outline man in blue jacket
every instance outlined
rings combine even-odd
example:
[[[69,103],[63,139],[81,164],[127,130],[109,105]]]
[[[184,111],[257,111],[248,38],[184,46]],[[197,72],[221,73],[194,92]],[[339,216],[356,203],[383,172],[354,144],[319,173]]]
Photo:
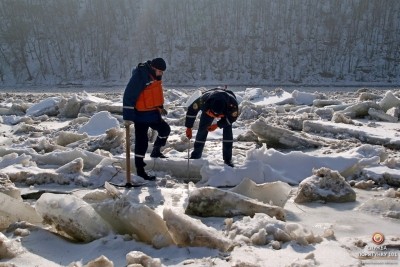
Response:
[[[165,145],[171,130],[169,125],[163,120],[162,115],[167,115],[167,111],[163,108],[164,101],[162,83],[161,81],[163,73],[166,69],[166,64],[163,58],[156,58],[140,64],[132,71],[132,75],[125,89],[123,97],[123,120],[134,122],[135,132],[135,163],[137,175],[147,180],[155,180],[155,176],[149,176],[144,169],[146,165],[144,161],[145,156],[148,146],[148,133],[149,127],[157,131],[158,135],[154,143],[153,151],[150,156],[154,158],[165,158],[160,149]]]
[[[225,164],[231,167],[234,167],[232,160],[233,135],[232,130],[232,123],[236,121],[239,114],[238,107],[238,103],[233,92],[229,90],[219,88],[215,88],[205,92],[189,106],[186,114],[185,127],[187,127],[186,131],[186,135],[190,140],[192,137],[192,128],[198,113],[201,110],[200,122],[194,145],[194,149],[191,154],[190,159],[197,159],[201,158],[207,136],[209,131],[213,131],[219,128],[223,128],[223,159]],[[217,123],[213,124],[214,119],[218,119]]]

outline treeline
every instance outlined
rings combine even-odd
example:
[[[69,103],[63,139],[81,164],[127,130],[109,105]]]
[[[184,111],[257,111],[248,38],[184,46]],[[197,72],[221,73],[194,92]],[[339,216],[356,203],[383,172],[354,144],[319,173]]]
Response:
[[[109,83],[124,84],[129,79],[132,68],[138,63],[159,56],[164,57],[169,65],[165,78],[170,84],[181,85],[201,84],[205,82],[239,84],[277,84],[281,83],[314,84],[321,82],[400,82],[400,0],[326,0],[134,0],[1,0],[0,8],[0,84],[30,84]]]

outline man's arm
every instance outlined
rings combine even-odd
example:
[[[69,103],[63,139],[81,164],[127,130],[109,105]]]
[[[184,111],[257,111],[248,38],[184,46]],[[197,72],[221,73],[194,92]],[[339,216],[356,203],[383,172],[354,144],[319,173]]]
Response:
[[[199,97],[189,106],[186,114],[185,125],[185,127],[190,128],[192,128],[196,119],[198,113],[201,107],[201,97]]]
[[[143,90],[145,86],[143,83],[143,79],[141,79],[140,74],[137,69],[135,70],[134,70],[130,79],[126,87],[123,98],[123,106],[126,107],[134,107],[138,98],[140,94]]]

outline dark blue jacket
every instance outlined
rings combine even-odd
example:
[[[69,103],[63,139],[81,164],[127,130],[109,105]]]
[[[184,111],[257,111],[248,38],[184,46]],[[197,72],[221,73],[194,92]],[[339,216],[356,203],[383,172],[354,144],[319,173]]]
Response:
[[[186,114],[185,127],[192,128],[194,124],[197,115],[199,111],[205,112],[210,109],[213,110],[217,109],[225,116],[217,122],[218,128],[223,128],[230,125],[237,120],[238,114],[239,116],[238,103],[236,97],[232,91],[224,89],[216,88],[205,92],[189,106]],[[221,107],[215,107],[215,103],[222,103],[226,104]]]
[[[132,71],[132,75],[128,83],[124,92],[123,99],[123,119],[135,122],[139,122],[156,123],[161,121],[161,115],[158,110],[148,111],[138,111],[134,109],[137,100],[140,94],[149,84],[152,80],[151,76],[156,77],[154,72],[150,65],[150,61],[146,61],[148,62],[138,64],[138,66]]]

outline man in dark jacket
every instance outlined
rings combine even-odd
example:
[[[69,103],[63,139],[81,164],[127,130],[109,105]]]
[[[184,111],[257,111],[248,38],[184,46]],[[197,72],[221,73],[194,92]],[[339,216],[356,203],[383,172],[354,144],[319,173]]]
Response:
[[[156,176],[149,176],[144,169],[145,165],[144,160],[148,145],[148,129],[151,128],[157,131],[158,135],[154,143],[154,147],[150,156],[154,158],[166,158],[160,151],[161,147],[165,145],[171,130],[169,125],[162,119],[162,115],[167,115],[167,111],[164,108],[163,90],[161,81],[163,73],[166,69],[166,62],[161,58],[156,58],[140,64],[132,71],[132,75],[125,89],[123,97],[123,119],[126,121],[133,121],[135,129],[135,163],[137,175],[147,180],[154,180]]]
[[[190,105],[186,114],[185,127],[187,127],[186,131],[186,135],[190,140],[192,137],[192,128],[198,113],[201,109],[202,112],[194,146],[194,149],[190,157],[192,159],[197,159],[201,158],[207,137],[209,131],[213,131],[218,128],[223,128],[223,159],[225,164],[229,166],[234,167],[232,160],[233,135],[232,130],[232,123],[236,121],[239,114],[238,107],[238,103],[233,92],[225,89],[215,88],[205,92]],[[214,119],[218,119],[217,123],[213,124]]]

